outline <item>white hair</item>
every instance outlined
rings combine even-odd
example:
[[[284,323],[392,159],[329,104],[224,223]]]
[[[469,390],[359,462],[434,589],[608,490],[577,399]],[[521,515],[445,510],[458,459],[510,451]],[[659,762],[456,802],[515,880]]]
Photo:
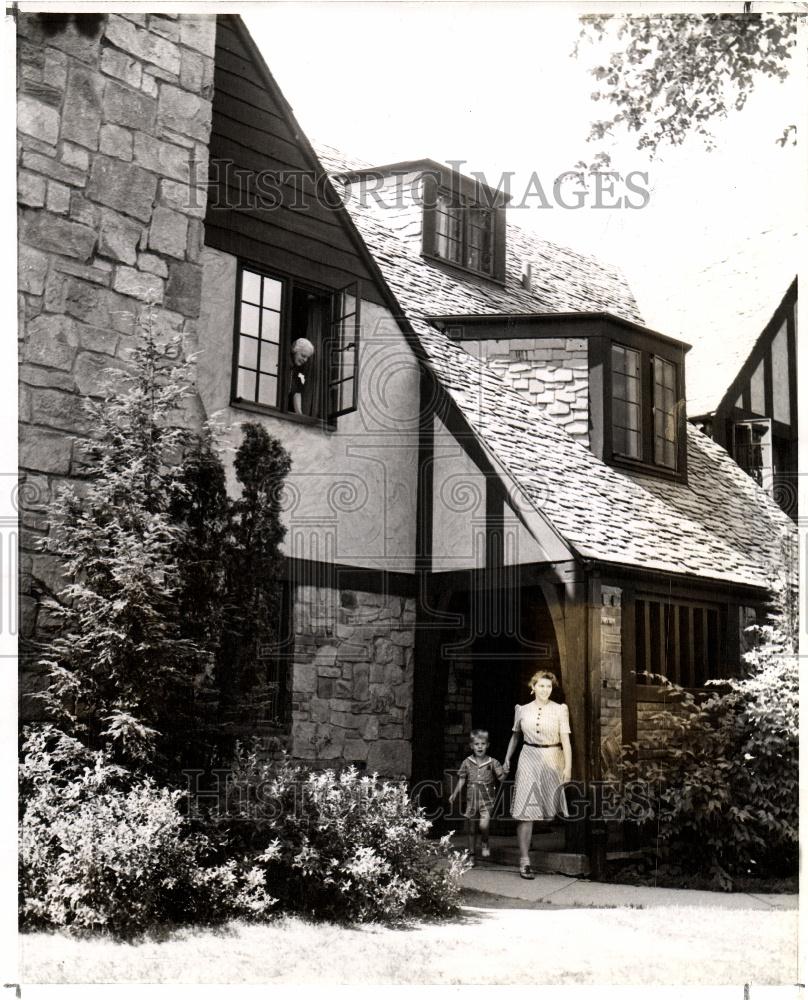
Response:
[[[298,338],[292,343],[291,348],[292,351],[300,350],[304,350],[308,357],[314,356],[315,348],[312,342],[306,338]]]

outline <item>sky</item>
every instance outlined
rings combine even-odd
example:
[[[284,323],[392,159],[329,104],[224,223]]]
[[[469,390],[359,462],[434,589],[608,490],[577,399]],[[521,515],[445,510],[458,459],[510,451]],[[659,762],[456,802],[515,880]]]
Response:
[[[580,160],[591,161],[594,150],[586,141],[591,121],[604,113],[590,97],[596,83],[587,70],[605,53],[585,45],[578,60],[571,55],[579,31],[576,5],[545,3],[289,3],[253,4],[242,16],[308,136],[376,164],[419,157],[464,161],[463,171],[481,170],[495,185],[503,171],[513,171],[512,190],[520,201],[534,171],[552,203],[553,180]],[[633,170],[647,174],[648,204],[642,209],[538,207],[540,198],[527,198],[527,208],[511,209],[508,220],[555,241],[620,265],[629,277],[647,321],[662,330],[672,305],[682,306],[691,274],[720,257],[731,259],[735,249],[774,227],[788,232],[805,219],[805,149],[780,146],[775,141],[789,122],[805,121],[805,60],[794,60],[796,71],[786,83],[762,80],[744,111],[715,126],[719,149],[708,153],[698,138],[651,161],[626,138],[612,146],[613,165],[624,175]]]

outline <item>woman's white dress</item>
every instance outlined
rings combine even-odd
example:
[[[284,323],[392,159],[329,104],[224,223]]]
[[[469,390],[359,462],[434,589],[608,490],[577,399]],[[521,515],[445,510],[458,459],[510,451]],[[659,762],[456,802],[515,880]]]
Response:
[[[550,701],[541,707],[535,700],[525,706],[516,705],[513,732],[521,732],[523,739],[515,780],[511,811],[513,818],[520,820],[550,820],[557,815],[568,815],[563,790],[564,757],[559,736],[570,733],[568,705]],[[543,744],[539,748],[530,744]]]

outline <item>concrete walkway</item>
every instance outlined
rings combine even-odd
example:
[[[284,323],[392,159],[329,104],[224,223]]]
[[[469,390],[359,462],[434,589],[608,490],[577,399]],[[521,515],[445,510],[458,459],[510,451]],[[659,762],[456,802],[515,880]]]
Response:
[[[725,910],[798,910],[798,896],[787,894],[765,894],[733,893],[634,886],[600,883],[563,875],[537,874],[532,882],[520,878],[516,867],[488,864],[477,859],[475,868],[467,872],[462,879],[462,888],[509,899],[566,907],[634,907],[643,909],[656,907],[687,906],[707,907]]]

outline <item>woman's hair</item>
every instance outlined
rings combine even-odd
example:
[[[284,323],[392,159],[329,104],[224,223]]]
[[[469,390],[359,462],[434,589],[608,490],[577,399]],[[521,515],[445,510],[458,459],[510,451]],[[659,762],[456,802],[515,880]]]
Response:
[[[559,684],[557,677],[553,672],[545,670],[537,670],[531,677],[528,683],[528,687],[532,690],[534,684],[540,679],[549,679],[552,683],[553,689],[558,688]]]
[[[470,743],[476,739],[483,739],[487,742],[489,742],[489,732],[484,729],[473,729],[470,734],[469,741]]]

